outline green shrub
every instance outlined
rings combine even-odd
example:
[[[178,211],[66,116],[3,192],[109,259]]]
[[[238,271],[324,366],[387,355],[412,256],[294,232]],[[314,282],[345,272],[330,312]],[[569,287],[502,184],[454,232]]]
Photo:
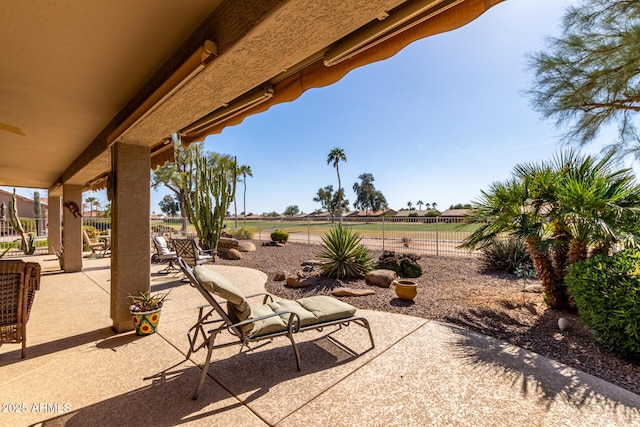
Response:
[[[241,228],[233,229],[228,230],[228,231],[232,236],[234,238],[244,240],[248,239],[252,239],[255,233],[246,228],[242,227]],[[288,235],[287,238],[288,240]]]
[[[588,260],[572,264],[565,279],[570,294],[576,303],[580,317],[585,324],[590,327],[598,341],[609,351],[622,357],[634,359],[640,358],[640,252],[625,250],[610,257],[599,255]]]
[[[276,229],[271,233],[271,237],[272,241],[276,242],[285,243],[287,242],[289,237],[289,233],[285,231]]]
[[[481,260],[485,268],[489,270],[500,271],[513,274],[516,270],[520,269],[525,271],[534,270],[533,264],[529,254],[526,249],[524,242],[520,239],[514,237],[510,237],[506,239],[496,239],[488,246],[481,249]]]
[[[329,232],[322,237],[322,251],[316,256],[325,263],[321,266],[321,274],[326,277],[341,279],[350,279],[362,277],[372,269],[372,258],[367,248],[361,244],[361,236],[356,232],[349,228],[341,226],[333,226]]]
[[[420,277],[423,273],[421,265],[417,262],[421,257],[418,255],[409,253],[405,254],[397,254],[393,251],[384,251],[382,255],[380,256],[375,266],[379,269],[383,269],[392,270],[396,272],[398,276],[405,278],[415,278]]]

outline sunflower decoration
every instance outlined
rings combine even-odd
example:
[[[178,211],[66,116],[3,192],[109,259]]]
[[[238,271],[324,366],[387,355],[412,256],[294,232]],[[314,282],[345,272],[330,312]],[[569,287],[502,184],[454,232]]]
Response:
[[[170,292],[163,294],[159,294],[151,295],[150,291],[145,291],[136,296],[129,295],[133,303],[130,308],[133,319],[133,323],[135,327],[137,335],[147,335],[156,332],[157,325],[160,317],[160,310],[163,304]]]
[[[141,324],[139,328],[140,332],[142,335],[146,335],[152,333],[153,331],[153,329],[151,325],[147,323],[143,323],[145,324]]]

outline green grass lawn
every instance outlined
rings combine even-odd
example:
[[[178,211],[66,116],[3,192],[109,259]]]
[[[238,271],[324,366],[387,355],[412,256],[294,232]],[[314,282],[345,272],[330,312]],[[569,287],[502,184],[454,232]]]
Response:
[[[21,243],[20,238],[16,238],[17,240],[9,242],[0,242],[0,250],[3,250],[9,248],[19,249],[21,245]],[[48,239],[37,239],[36,238],[35,243],[36,248],[47,247],[48,247]]]
[[[358,231],[362,237],[373,237],[400,238],[405,236],[412,238],[461,240],[467,236],[476,229],[477,225],[469,224],[461,227],[457,224],[449,223],[393,222],[350,222],[344,221],[343,225]],[[256,235],[259,231],[263,233],[275,229],[280,229],[292,233],[323,235],[333,226],[339,223],[324,222],[286,221],[246,221],[246,227]],[[239,220],[239,227],[244,223]]]

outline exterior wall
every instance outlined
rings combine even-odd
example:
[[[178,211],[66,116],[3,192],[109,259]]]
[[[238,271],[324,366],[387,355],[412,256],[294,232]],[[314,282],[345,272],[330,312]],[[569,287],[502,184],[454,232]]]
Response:
[[[20,195],[16,195],[17,203],[18,214],[20,217],[29,218],[35,219],[33,200]],[[0,189],[0,206],[3,202],[8,209],[11,199],[12,201],[13,193]],[[48,205],[41,201],[42,209],[45,218],[47,218]],[[6,215],[6,219],[8,219],[9,214],[7,210]]]

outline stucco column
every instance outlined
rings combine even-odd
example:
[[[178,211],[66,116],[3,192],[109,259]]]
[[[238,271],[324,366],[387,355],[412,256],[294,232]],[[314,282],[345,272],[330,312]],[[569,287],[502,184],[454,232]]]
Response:
[[[56,250],[60,250],[62,244],[61,223],[61,198],[58,196],[48,196],[48,221],[47,225],[48,245],[49,254],[54,255]]]
[[[113,328],[117,333],[134,329],[129,309],[131,304],[128,294],[135,295],[150,289],[150,151],[147,147],[117,142],[112,147],[112,171],[113,179],[111,263],[111,318],[113,322]]]
[[[62,240],[64,248],[64,267],[65,272],[74,272],[81,271],[82,267],[82,258],[83,254],[82,249],[83,245],[82,230],[82,185],[63,184],[63,236]]]

